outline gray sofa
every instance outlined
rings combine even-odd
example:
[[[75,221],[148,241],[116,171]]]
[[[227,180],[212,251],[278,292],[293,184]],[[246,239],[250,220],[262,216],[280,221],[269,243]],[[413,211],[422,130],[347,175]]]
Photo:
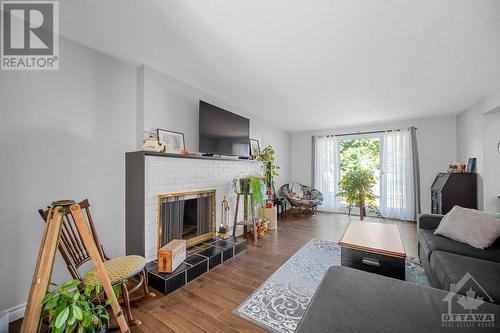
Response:
[[[423,214],[417,219],[418,227],[417,232],[419,257],[432,286],[439,289],[450,290],[450,285],[455,284],[468,272],[492,299],[484,299],[500,304],[500,238],[489,248],[482,250],[467,245],[433,233],[439,224],[443,216],[431,214]]]
[[[498,319],[500,315],[500,305],[485,303],[480,306],[480,313],[492,313],[496,319],[496,327],[470,327],[464,326],[442,327],[442,315],[448,313],[448,303],[444,300],[448,296],[448,291],[427,287],[350,268],[334,266],[328,270],[315,293],[295,333],[342,333],[346,332],[359,333],[400,333],[467,332],[495,332],[498,328]]]

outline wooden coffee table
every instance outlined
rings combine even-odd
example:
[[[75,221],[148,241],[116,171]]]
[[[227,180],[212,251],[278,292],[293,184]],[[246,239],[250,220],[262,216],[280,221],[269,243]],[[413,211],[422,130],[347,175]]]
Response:
[[[403,280],[405,279],[405,265],[406,253],[400,235],[398,227],[392,224],[369,222],[356,222],[352,221],[348,227],[339,242],[341,249],[341,265]]]

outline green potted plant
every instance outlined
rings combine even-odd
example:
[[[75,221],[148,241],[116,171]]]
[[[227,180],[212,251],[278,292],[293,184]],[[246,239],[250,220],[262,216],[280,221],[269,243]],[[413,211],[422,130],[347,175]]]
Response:
[[[74,279],[66,282],[61,285],[56,289],[46,294],[43,300],[43,316],[48,319],[49,325],[49,332],[59,333],[68,332],[75,332],[82,333],[86,332],[99,333],[107,332],[109,324],[109,314],[106,308],[112,303],[109,299],[104,301],[103,296],[102,287],[100,284],[92,285],[87,285],[83,290],[79,290],[77,287],[82,281]],[[113,286],[114,293],[118,295],[120,284]]]
[[[367,169],[355,167],[348,170],[345,175],[343,175],[339,183],[339,187],[340,191],[337,195],[348,205],[349,213],[354,206],[359,207],[360,213],[360,220],[363,220],[366,215],[366,205],[372,206],[375,199],[375,195],[373,192],[373,187],[376,183],[375,178],[371,172]]]
[[[280,167],[276,164],[275,159],[275,151],[272,146],[268,145],[259,153],[258,159],[263,162],[264,166],[264,173],[265,183],[268,189],[272,189],[274,198],[276,196],[275,189],[275,179],[279,174],[279,169]]]

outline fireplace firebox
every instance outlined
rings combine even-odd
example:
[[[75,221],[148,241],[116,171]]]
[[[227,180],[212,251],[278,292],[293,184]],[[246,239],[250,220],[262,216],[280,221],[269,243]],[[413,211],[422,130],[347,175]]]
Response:
[[[198,191],[163,194],[158,195],[157,222],[158,235],[157,250],[174,239],[186,239],[188,247],[212,238],[215,236],[215,190]]]

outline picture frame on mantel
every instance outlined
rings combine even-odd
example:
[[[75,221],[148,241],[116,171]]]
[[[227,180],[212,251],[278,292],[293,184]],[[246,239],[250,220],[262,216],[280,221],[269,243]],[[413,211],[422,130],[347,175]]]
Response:
[[[184,133],[169,130],[161,129],[157,129],[157,134],[159,143],[165,145],[165,153],[178,154],[182,154],[185,150],[185,144]]]
[[[254,139],[250,139],[250,155],[252,159],[256,159],[257,157],[260,153],[260,145],[258,140]]]

